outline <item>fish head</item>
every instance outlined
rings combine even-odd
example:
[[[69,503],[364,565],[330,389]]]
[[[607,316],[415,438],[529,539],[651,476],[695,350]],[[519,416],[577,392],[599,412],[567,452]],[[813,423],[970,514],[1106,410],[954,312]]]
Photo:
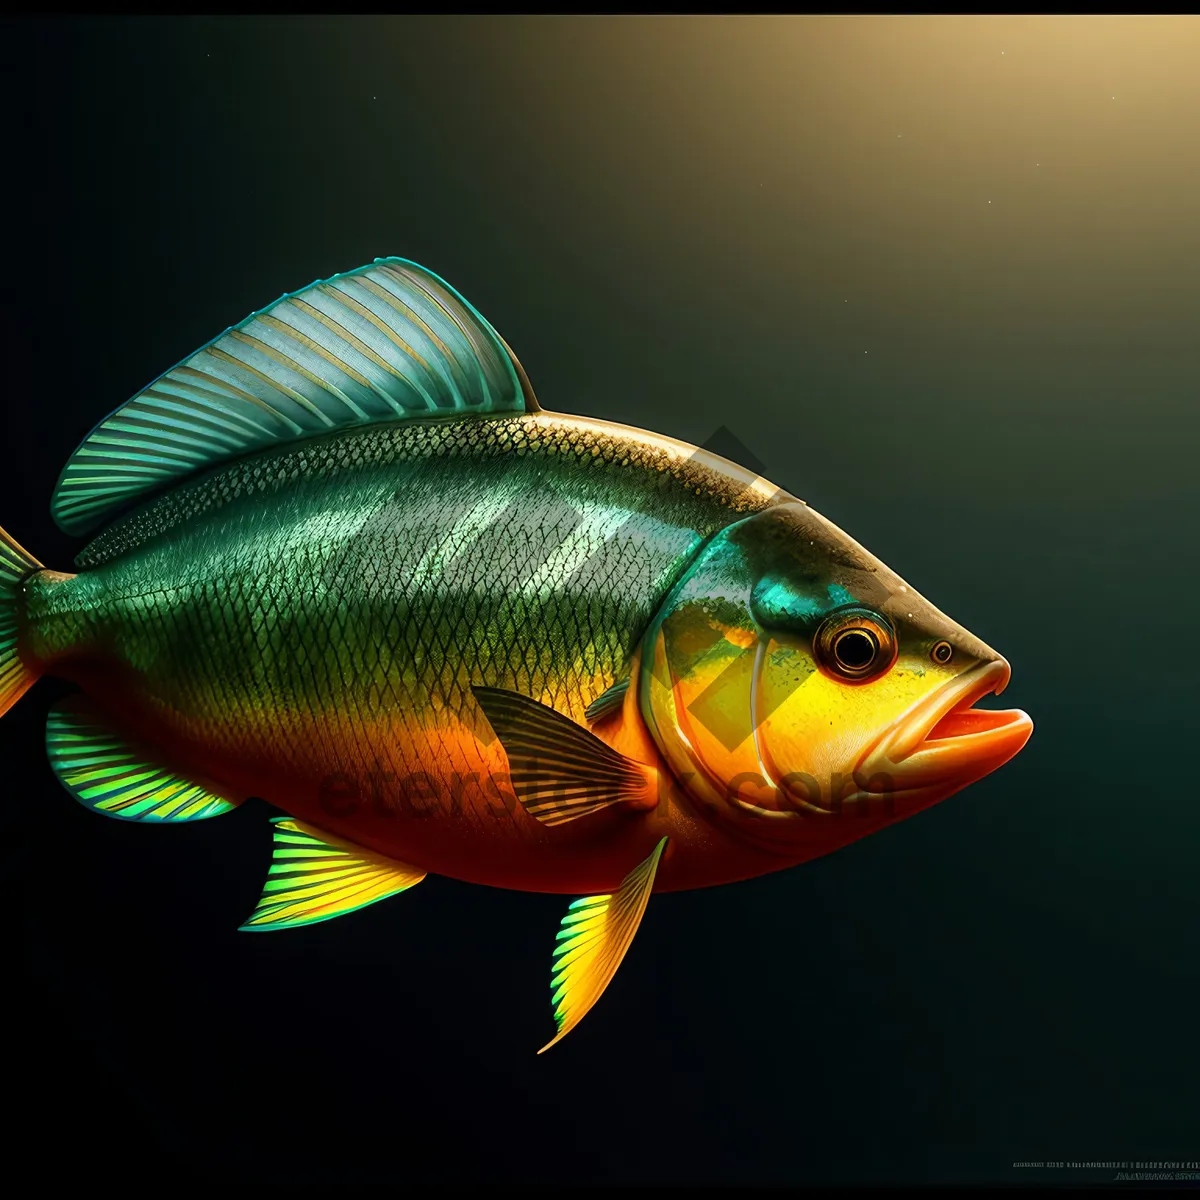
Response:
[[[688,794],[725,819],[760,822],[759,831],[786,839],[807,822],[799,817],[871,816],[886,824],[939,801],[1001,766],[1022,748],[1033,730],[1026,713],[974,707],[986,696],[1003,690],[1010,678],[1010,665],[1001,655],[936,608],[844,532],[801,501],[788,501],[737,522],[714,536],[672,590],[646,636],[639,703],[648,728]]]

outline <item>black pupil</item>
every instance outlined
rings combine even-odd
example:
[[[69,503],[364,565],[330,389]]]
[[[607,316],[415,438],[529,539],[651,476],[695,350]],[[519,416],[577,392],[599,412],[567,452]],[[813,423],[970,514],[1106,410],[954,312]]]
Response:
[[[838,638],[835,648],[837,658],[844,667],[853,670],[860,670],[870,665],[875,656],[876,648],[874,640],[866,633],[859,631],[848,631]]]
[[[939,662],[944,662],[949,659],[951,652],[951,647],[945,643],[941,643],[936,650],[936,656]]]

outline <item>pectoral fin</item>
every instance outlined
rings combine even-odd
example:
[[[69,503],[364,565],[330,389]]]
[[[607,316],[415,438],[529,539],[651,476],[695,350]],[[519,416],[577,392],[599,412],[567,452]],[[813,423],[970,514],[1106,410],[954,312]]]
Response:
[[[557,938],[551,984],[555,1019],[558,1029],[557,1036],[537,1053],[543,1053],[563,1038],[593,1006],[610,982],[627,951],[638,928],[652,889],[658,865],[668,839],[663,837],[649,856],[628,875],[614,894],[584,897],[574,901],[563,919]]]
[[[426,876],[424,871],[356,847],[334,844],[325,834],[287,817],[274,818],[274,851],[267,882],[256,909],[241,929],[245,931],[278,930],[324,921],[357,910],[410,888]]]
[[[608,688],[589,704],[585,712],[586,719],[590,721],[596,721],[612,713],[620,710],[623,705],[630,683],[629,677],[624,677]]]
[[[624,801],[648,808],[655,806],[656,771],[615,751],[594,734],[540,702],[504,689],[476,686],[471,690],[508,755],[512,787],[525,810],[544,824],[557,825]]]

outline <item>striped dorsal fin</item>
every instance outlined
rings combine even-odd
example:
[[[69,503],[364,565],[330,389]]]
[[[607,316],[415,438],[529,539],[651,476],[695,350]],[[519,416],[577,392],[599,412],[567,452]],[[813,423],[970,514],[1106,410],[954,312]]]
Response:
[[[228,330],[160,377],[102,421],[75,451],[60,477],[51,506],[56,522],[66,533],[83,534],[108,520],[127,505],[219,463],[278,444],[358,426],[409,419],[539,411],[526,375],[502,338],[479,312],[438,276],[407,260],[389,257],[288,294]]]

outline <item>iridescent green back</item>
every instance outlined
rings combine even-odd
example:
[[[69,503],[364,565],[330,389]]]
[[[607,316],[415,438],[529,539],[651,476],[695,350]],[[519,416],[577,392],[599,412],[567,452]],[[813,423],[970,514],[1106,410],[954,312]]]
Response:
[[[450,725],[491,737],[469,691],[473,683],[516,690],[581,721],[587,704],[620,677],[665,593],[708,534],[773,501],[765,490],[629,429],[542,413],[371,426],[285,446],[233,462],[145,504],[109,527],[79,557],[77,578],[33,592],[29,613],[37,653],[52,658],[84,657],[114,666],[125,683],[185,738],[246,762],[268,760],[282,770],[307,774],[350,764],[414,771],[431,759],[430,739]]]

